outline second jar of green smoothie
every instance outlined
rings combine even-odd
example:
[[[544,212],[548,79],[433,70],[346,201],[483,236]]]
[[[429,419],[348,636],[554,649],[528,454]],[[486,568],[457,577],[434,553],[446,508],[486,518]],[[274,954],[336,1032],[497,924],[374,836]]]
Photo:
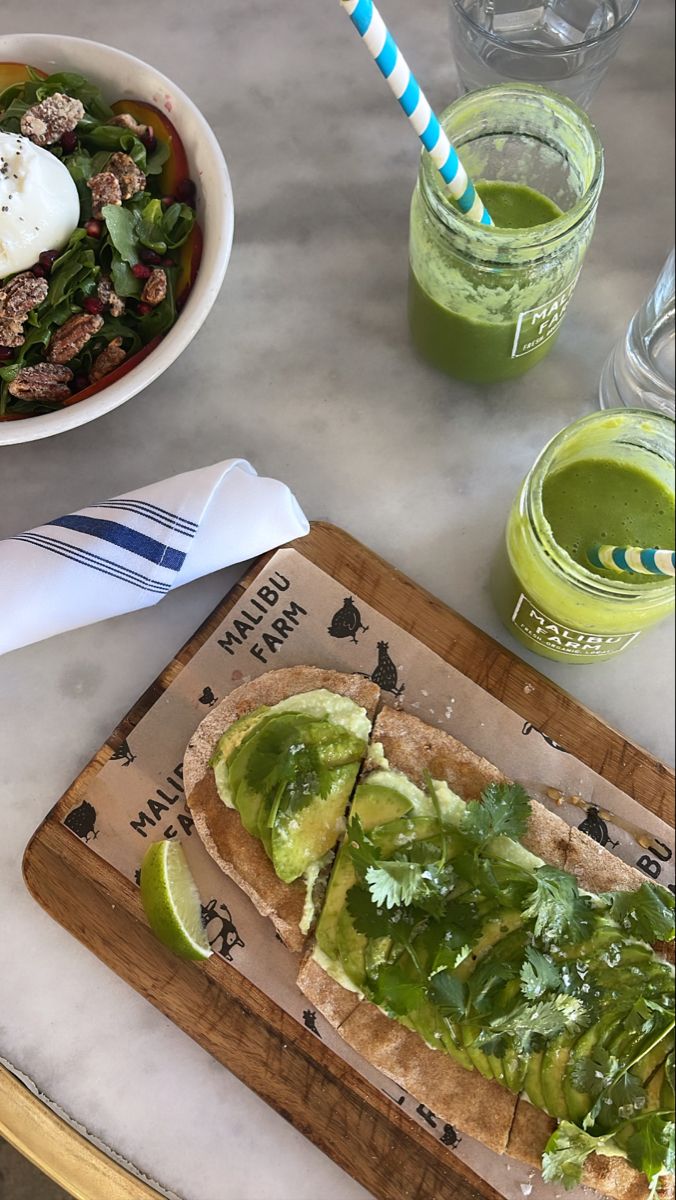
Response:
[[[461,214],[448,198],[443,181],[427,152],[423,156],[411,208],[409,319],[414,345],[425,358],[451,375],[470,382],[489,383],[521,375],[550,351],[577,281],[593,228],[603,177],[603,154],[598,135],[586,116],[571,100],[535,85],[507,84],[465,95],[447,110],[441,120],[493,218],[494,228],[480,226]]]

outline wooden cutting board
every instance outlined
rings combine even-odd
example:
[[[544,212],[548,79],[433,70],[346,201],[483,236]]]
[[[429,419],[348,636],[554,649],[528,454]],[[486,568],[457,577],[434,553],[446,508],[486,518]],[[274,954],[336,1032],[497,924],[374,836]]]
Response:
[[[183,963],[163,948],[148,930],[137,888],[64,827],[61,820],[85,794],[92,780],[234,606],[272,555],[261,556],[127,714],[35,833],[24,855],[24,875],[30,891],[49,914],[381,1200],[438,1200],[442,1195],[461,1200],[500,1200],[497,1193],[396,1107],[390,1100],[216,954],[205,964]],[[672,825],[674,772],[632,743],[543,676],[341,530],[328,524],[315,523],[308,537],[294,544],[294,549],[395,623],[605,778]]]

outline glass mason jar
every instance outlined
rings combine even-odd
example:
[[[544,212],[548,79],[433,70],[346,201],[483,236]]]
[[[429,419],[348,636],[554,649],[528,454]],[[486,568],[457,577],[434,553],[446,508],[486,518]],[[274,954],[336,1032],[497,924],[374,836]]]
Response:
[[[588,472],[601,460],[605,469],[597,486],[610,487],[614,507],[642,503],[638,495],[642,478],[650,489],[642,505],[649,525],[657,508],[668,519],[672,517],[674,498],[674,423],[667,417],[636,408],[594,412],[565,428],[546,446],[523,483],[508,519],[505,547],[496,561],[492,581],[495,604],[505,625],[528,649],[555,660],[581,664],[607,660],[624,650],[640,633],[665,617],[674,609],[674,579],[665,577],[625,576],[607,571],[600,574],[579,564],[556,540],[543,506],[543,488],[561,468],[581,467]],[[623,490],[617,486],[622,469],[631,471],[631,480]],[[593,511],[596,500],[589,485],[584,493],[587,507]]]
[[[508,379],[526,372],[550,351],[572,295],[592,233],[603,177],[603,151],[597,132],[585,114],[570,100],[536,85],[505,84],[463,96],[446,110],[442,124],[474,182],[497,181],[520,185],[517,198],[524,208],[548,214],[527,228],[485,228],[462,215],[447,197],[444,183],[428,153],[423,153],[411,207],[409,317],[413,343],[425,358],[451,375],[470,382],[485,383]]]

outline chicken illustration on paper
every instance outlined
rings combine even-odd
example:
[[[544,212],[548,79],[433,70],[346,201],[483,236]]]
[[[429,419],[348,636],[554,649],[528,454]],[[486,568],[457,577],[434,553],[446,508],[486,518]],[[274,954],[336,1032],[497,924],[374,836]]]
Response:
[[[117,748],[116,748],[111,757],[111,761],[122,761],[122,765],[127,767],[135,761],[136,756],[131,751],[126,739],[125,738]]]
[[[589,805],[586,817],[579,826],[580,831],[584,833],[600,845],[604,847],[614,848],[619,845],[619,841],[614,841],[610,838],[608,826],[605,820],[601,818],[598,807],[594,805]]]
[[[209,707],[213,707],[217,703],[218,699],[210,686],[205,686],[201,694],[198,699],[198,703]]]
[[[380,640],[377,644],[378,652],[378,662],[370,676],[371,680],[384,690],[398,698],[402,695],[405,689],[405,685],[398,685],[398,669],[389,654],[389,643]]]
[[[97,817],[96,809],[86,800],[69,812],[63,823],[78,837],[86,842],[97,837],[96,822]]]
[[[356,634],[361,631],[366,632],[370,628],[362,623],[360,612],[351,596],[345,598],[342,608],[333,615],[328,631],[330,636],[338,639],[349,638],[356,644],[358,640]]]

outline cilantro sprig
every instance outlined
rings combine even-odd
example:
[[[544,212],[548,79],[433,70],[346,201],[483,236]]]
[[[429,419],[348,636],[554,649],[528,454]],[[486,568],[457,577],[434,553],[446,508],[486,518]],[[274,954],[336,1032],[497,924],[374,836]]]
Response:
[[[473,800],[468,803],[460,825],[460,834],[476,849],[481,851],[492,838],[503,836],[519,842],[526,832],[531,811],[531,800],[521,785],[512,783],[491,783],[484,790],[480,801]]]
[[[543,866],[534,871],[535,887],[530,902],[523,912],[524,920],[533,923],[535,937],[547,943],[552,943],[563,939],[574,944],[582,942],[589,934],[591,929],[591,918],[589,900],[580,893],[576,879],[571,874],[549,866]]]

